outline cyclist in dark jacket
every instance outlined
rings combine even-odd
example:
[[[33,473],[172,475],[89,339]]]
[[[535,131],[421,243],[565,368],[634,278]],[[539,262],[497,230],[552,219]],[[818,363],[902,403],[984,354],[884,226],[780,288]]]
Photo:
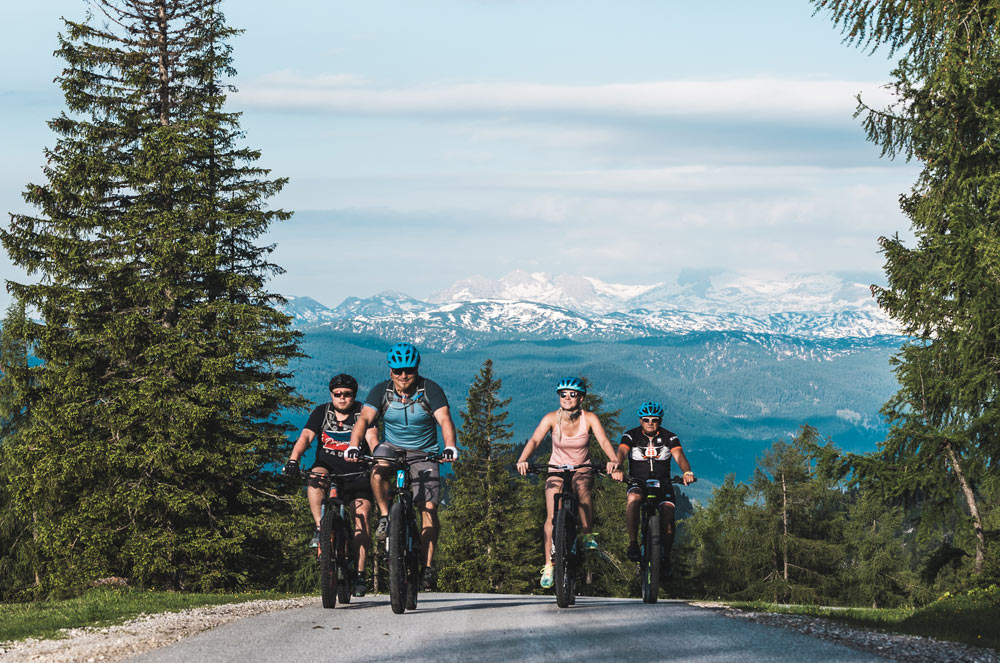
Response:
[[[629,475],[637,479],[659,479],[663,494],[660,509],[664,526],[664,559],[668,560],[675,533],[675,505],[671,479],[671,457],[675,460],[683,473],[683,482],[686,486],[696,480],[677,436],[670,431],[661,427],[664,410],[660,404],[648,400],[637,409],[641,425],[624,433],[619,444],[618,457],[620,464],[629,458]],[[630,543],[627,551],[628,559],[639,562],[638,528],[639,506],[644,497],[642,488],[629,488],[627,496],[626,521]]]

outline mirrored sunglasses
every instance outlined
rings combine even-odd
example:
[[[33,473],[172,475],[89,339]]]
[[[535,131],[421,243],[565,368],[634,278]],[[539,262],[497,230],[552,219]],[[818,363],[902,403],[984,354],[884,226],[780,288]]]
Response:
[[[581,393],[574,391],[567,390],[559,392],[559,397],[562,398],[579,397]]]
[[[644,423],[658,423],[662,420],[661,419],[660,417],[641,417],[641,421]]]

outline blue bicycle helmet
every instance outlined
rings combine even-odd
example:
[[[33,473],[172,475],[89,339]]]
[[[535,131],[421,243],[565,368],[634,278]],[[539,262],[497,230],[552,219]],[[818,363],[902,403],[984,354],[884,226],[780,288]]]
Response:
[[[419,353],[415,347],[408,343],[398,343],[391,347],[387,354],[387,361],[389,368],[395,369],[404,368],[415,368],[419,366],[420,361],[420,357]]]
[[[586,388],[583,381],[579,378],[575,377],[567,377],[560,380],[556,389],[557,393],[564,390],[570,390],[578,392],[582,395],[586,395]]]
[[[648,401],[639,406],[637,413],[639,417],[658,417],[662,419],[664,412],[663,408],[658,402]]]

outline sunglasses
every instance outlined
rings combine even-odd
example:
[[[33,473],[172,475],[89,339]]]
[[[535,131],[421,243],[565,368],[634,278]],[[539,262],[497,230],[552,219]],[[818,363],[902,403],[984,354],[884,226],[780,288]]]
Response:
[[[331,395],[335,398],[347,398],[355,396],[353,391],[341,391],[339,392],[331,392]]]
[[[580,397],[580,393],[575,391],[570,391],[566,390],[568,391],[563,391],[559,392],[559,397],[562,398],[572,398],[570,397],[576,398]]]
[[[393,375],[412,374],[417,374],[417,367],[404,367],[402,368],[391,368],[390,370]]]
[[[642,417],[640,418],[643,423],[658,423],[661,421],[661,417]]]

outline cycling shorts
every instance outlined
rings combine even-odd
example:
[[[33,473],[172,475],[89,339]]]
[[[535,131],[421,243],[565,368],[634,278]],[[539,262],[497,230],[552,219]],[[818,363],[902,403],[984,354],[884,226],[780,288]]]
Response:
[[[672,481],[668,478],[665,480],[660,478],[660,487],[651,489],[660,497],[658,504],[670,504],[676,507]],[[640,494],[641,496],[645,496],[647,490],[651,490],[647,487],[637,486],[630,486],[627,492]],[[646,478],[641,478],[640,480],[644,482]]]
[[[418,462],[410,465],[411,491],[414,504],[418,506],[427,504],[440,505],[440,472],[438,462]],[[387,442],[381,442],[373,452],[373,456],[378,459],[394,459],[397,450],[406,451],[406,459],[423,456],[436,451],[435,449],[419,450],[405,449]]]
[[[349,504],[356,499],[366,500],[370,502],[373,501],[373,494],[371,488],[370,477],[366,474],[340,483],[339,497],[343,500],[345,504]],[[341,473],[341,469],[332,467],[323,461],[323,459],[319,459],[312,467],[313,471],[317,468],[324,468],[330,473]],[[309,484],[313,485],[312,480]]]

